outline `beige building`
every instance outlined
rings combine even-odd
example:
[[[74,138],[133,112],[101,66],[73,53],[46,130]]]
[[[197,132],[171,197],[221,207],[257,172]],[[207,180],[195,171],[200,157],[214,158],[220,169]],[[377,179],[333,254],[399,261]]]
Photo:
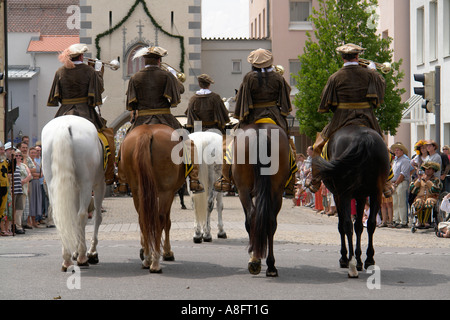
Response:
[[[201,0],[156,0],[152,1],[134,0],[111,1],[107,0],[80,0],[81,19],[80,28],[80,41],[89,45],[94,57],[107,61],[118,59],[122,67],[117,71],[106,71],[105,76],[105,91],[103,95],[106,100],[101,110],[103,116],[115,128],[129,119],[128,112],[125,112],[126,96],[128,81],[134,73],[144,67],[143,59],[132,60],[134,53],[141,48],[147,46],[161,46],[168,50],[168,56],[162,60],[176,69],[185,73],[188,78],[184,84],[186,91],[182,96],[182,103],[171,112],[176,115],[184,113],[189,99],[197,89],[195,76],[200,74],[201,64]]]

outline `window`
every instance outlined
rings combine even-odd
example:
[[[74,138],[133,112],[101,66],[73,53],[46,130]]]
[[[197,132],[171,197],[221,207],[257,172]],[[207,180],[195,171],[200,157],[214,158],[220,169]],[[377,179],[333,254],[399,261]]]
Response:
[[[444,24],[444,29],[443,33],[444,37],[443,39],[444,51],[444,56],[450,56],[450,0],[445,0],[444,3],[444,20],[443,18]]]
[[[301,68],[301,64],[299,60],[290,60],[289,63],[290,81],[291,88],[297,85],[297,82],[294,76],[298,76],[298,72],[299,73]]]
[[[137,51],[143,47],[144,46],[140,45],[131,50],[131,51],[128,56],[127,61],[127,76],[131,76],[133,75],[137,72],[145,67],[145,61],[143,57],[138,58],[133,60],[133,57]]]
[[[437,16],[438,18],[437,9],[437,2],[433,0],[430,4],[429,21],[430,21],[429,38],[430,44],[429,42],[430,52],[430,57],[429,57],[431,61],[437,59],[437,43],[438,35]]]
[[[289,29],[293,30],[297,29],[298,30],[303,30],[306,28],[313,28],[309,20],[309,16],[311,15],[312,9],[312,5],[311,0],[290,0],[290,24]]]
[[[416,43],[417,64],[419,65],[424,63],[424,7],[421,7],[417,9],[417,21],[416,25],[417,29],[417,45]]]
[[[242,73],[242,61],[240,60],[232,60],[232,73],[234,74],[238,73]]]

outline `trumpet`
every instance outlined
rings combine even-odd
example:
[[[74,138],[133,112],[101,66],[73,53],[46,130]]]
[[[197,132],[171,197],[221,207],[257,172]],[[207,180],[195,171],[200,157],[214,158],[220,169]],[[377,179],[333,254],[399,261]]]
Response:
[[[285,71],[284,67],[281,65],[275,65],[277,66],[273,66],[274,70],[281,75],[283,75]]]
[[[388,62],[381,63],[375,62],[373,62],[378,70],[379,70],[383,73],[386,74],[390,72],[392,68],[391,64]],[[362,66],[368,67],[372,62],[372,61],[366,59],[360,58],[359,59],[359,64]]]
[[[105,66],[109,68],[114,71],[118,70],[120,67],[120,63],[118,60],[114,59],[109,62],[105,62],[101,61],[104,67]],[[90,58],[86,58],[85,56],[84,61],[85,61],[89,63],[93,63],[94,64],[98,61],[100,61],[100,60]]]
[[[176,77],[180,82],[184,83],[186,80],[186,75],[180,71],[174,68],[168,64],[163,62],[161,62],[161,68],[164,70],[171,72],[170,68],[176,72]]]

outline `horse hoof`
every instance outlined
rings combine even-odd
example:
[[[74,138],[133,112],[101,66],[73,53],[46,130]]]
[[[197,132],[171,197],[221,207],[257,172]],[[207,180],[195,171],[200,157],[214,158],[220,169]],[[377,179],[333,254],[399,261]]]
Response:
[[[261,271],[261,260],[254,262],[249,262],[248,265],[248,269],[250,273],[254,275],[258,275]]]
[[[161,274],[162,273],[162,269],[151,269],[151,267],[149,272],[153,274],[153,273],[157,274]]]
[[[362,271],[363,270],[363,266],[362,261],[361,263],[357,263],[356,267],[357,271]]]
[[[208,237],[203,237],[203,241],[206,242],[212,242],[212,237],[210,236],[206,236]]]
[[[348,260],[340,258],[342,259],[339,260],[340,268],[347,268],[349,267],[349,263]]]
[[[84,262],[77,262],[77,266],[80,267],[89,267],[89,263],[87,259],[86,262],[82,263]]]
[[[373,261],[367,261],[366,259],[364,266],[364,267],[366,270],[370,267],[375,265],[375,261],[371,260]]]
[[[63,272],[67,272],[68,268],[69,267],[63,266],[61,268],[62,273]]]
[[[174,255],[173,252],[168,252],[170,253],[163,254],[163,261],[175,261]]]
[[[226,232],[221,232],[219,233],[218,233],[217,237],[221,239],[227,239],[227,235]]]
[[[94,254],[88,254],[88,263],[91,264],[98,264],[99,262],[98,254],[96,253]]]
[[[193,237],[193,242],[197,244],[203,243],[201,242],[203,241],[201,236],[199,237]]]
[[[348,273],[348,278],[353,279],[359,278],[359,276],[357,273],[356,275]]]
[[[278,277],[278,272],[276,268],[274,269],[276,270],[270,270],[272,271],[267,270],[266,273],[266,277]]]

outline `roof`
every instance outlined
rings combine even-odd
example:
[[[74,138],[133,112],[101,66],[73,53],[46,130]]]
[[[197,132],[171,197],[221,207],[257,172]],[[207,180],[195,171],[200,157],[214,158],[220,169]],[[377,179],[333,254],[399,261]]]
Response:
[[[71,5],[79,6],[79,0],[8,0],[8,32],[38,32],[45,35],[79,35],[79,30],[75,28],[70,28],[70,24],[71,18],[74,14],[72,10],[68,10]]]
[[[37,68],[34,70],[31,69],[30,66],[10,66],[8,69],[8,78],[11,79],[30,79],[34,76],[38,74],[40,70],[41,69]]]
[[[27,52],[61,52],[73,44],[81,42],[79,36],[53,36],[40,36],[39,40],[31,40],[28,47]]]

